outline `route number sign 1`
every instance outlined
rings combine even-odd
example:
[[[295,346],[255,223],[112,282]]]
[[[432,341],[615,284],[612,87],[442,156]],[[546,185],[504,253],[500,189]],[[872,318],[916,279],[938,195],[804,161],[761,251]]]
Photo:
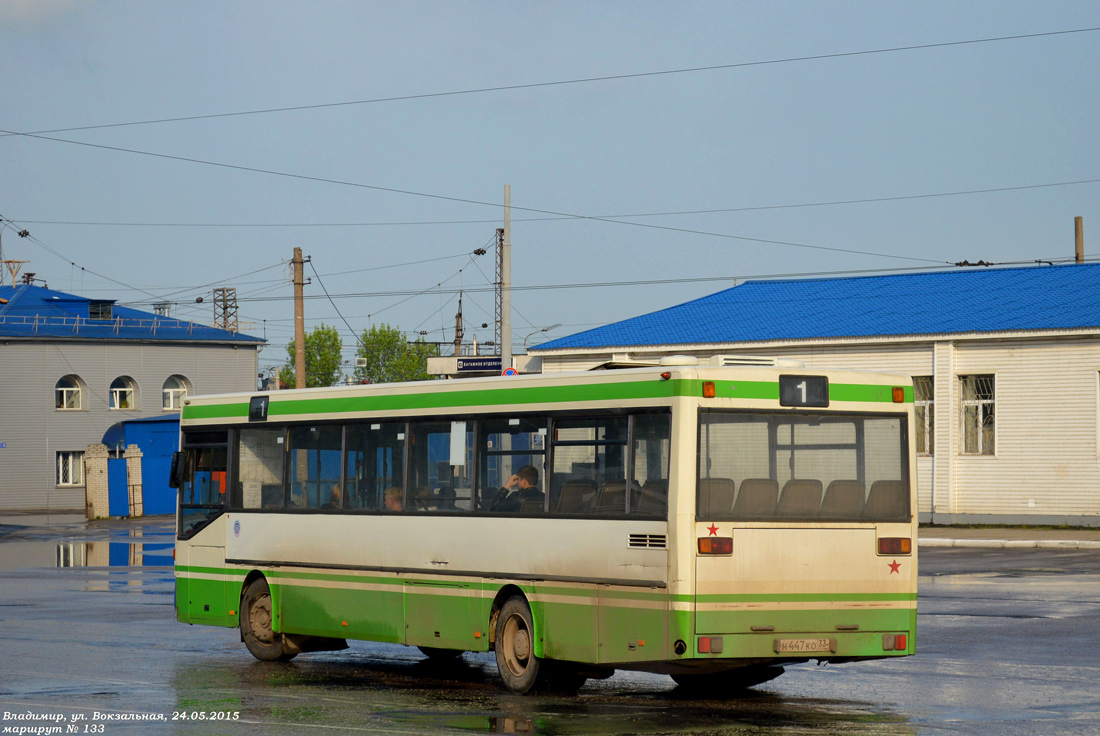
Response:
[[[779,380],[781,406],[800,407],[829,407],[828,379],[824,376],[806,376],[780,375]]]

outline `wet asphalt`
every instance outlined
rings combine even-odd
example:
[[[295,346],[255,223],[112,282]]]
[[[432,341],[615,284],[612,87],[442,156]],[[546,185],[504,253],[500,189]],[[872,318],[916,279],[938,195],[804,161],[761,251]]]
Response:
[[[917,657],[832,666],[796,665],[771,683],[725,697],[696,697],[663,676],[621,671],[608,680],[591,681],[575,696],[516,696],[501,691],[491,655],[467,655],[456,663],[439,665],[404,646],[354,642],[348,651],[303,655],[288,663],[260,663],[247,654],[235,630],[188,626],[174,621],[170,520],[83,522],[77,518],[7,517],[0,519],[0,735],[8,728],[61,728],[54,733],[157,734],[424,734],[451,733],[624,734],[1100,734],[1100,550],[921,548]]]

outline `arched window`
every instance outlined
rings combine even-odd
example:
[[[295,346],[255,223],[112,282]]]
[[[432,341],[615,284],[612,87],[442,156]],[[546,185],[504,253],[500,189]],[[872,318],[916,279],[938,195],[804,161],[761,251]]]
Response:
[[[136,385],[132,378],[124,376],[115,379],[110,386],[110,397],[109,408],[113,410],[133,410],[137,408],[136,401]]]
[[[162,389],[162,407],[164,411],[175,410],[181,410],[184,399],[190,390],[189,382],[183,376],[173,375],[168,378],[164,383]]]
[[[71,375],[60,378],[55,385],[55,408],[58,410],[78,410],[82,409],[82,387],[80,379],[77,376]]]

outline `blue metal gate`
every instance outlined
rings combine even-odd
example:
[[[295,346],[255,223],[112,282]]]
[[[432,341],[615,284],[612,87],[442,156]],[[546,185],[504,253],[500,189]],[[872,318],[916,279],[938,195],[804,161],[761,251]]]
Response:
[[[109,515],[113,517],[120,516],[130,516],[127,475],[127,464],[125,459],[108,458],[108,479]]]

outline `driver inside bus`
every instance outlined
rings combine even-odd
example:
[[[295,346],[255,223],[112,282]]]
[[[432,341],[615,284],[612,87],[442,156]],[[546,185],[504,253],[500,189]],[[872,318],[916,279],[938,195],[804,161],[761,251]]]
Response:
[[[510,513],[516,513],[525,508],[543,510],[544,495],[538,488],[538,470],[530,465],[522,467],[507,479],[504,486],[489,507],[490,512]]]

